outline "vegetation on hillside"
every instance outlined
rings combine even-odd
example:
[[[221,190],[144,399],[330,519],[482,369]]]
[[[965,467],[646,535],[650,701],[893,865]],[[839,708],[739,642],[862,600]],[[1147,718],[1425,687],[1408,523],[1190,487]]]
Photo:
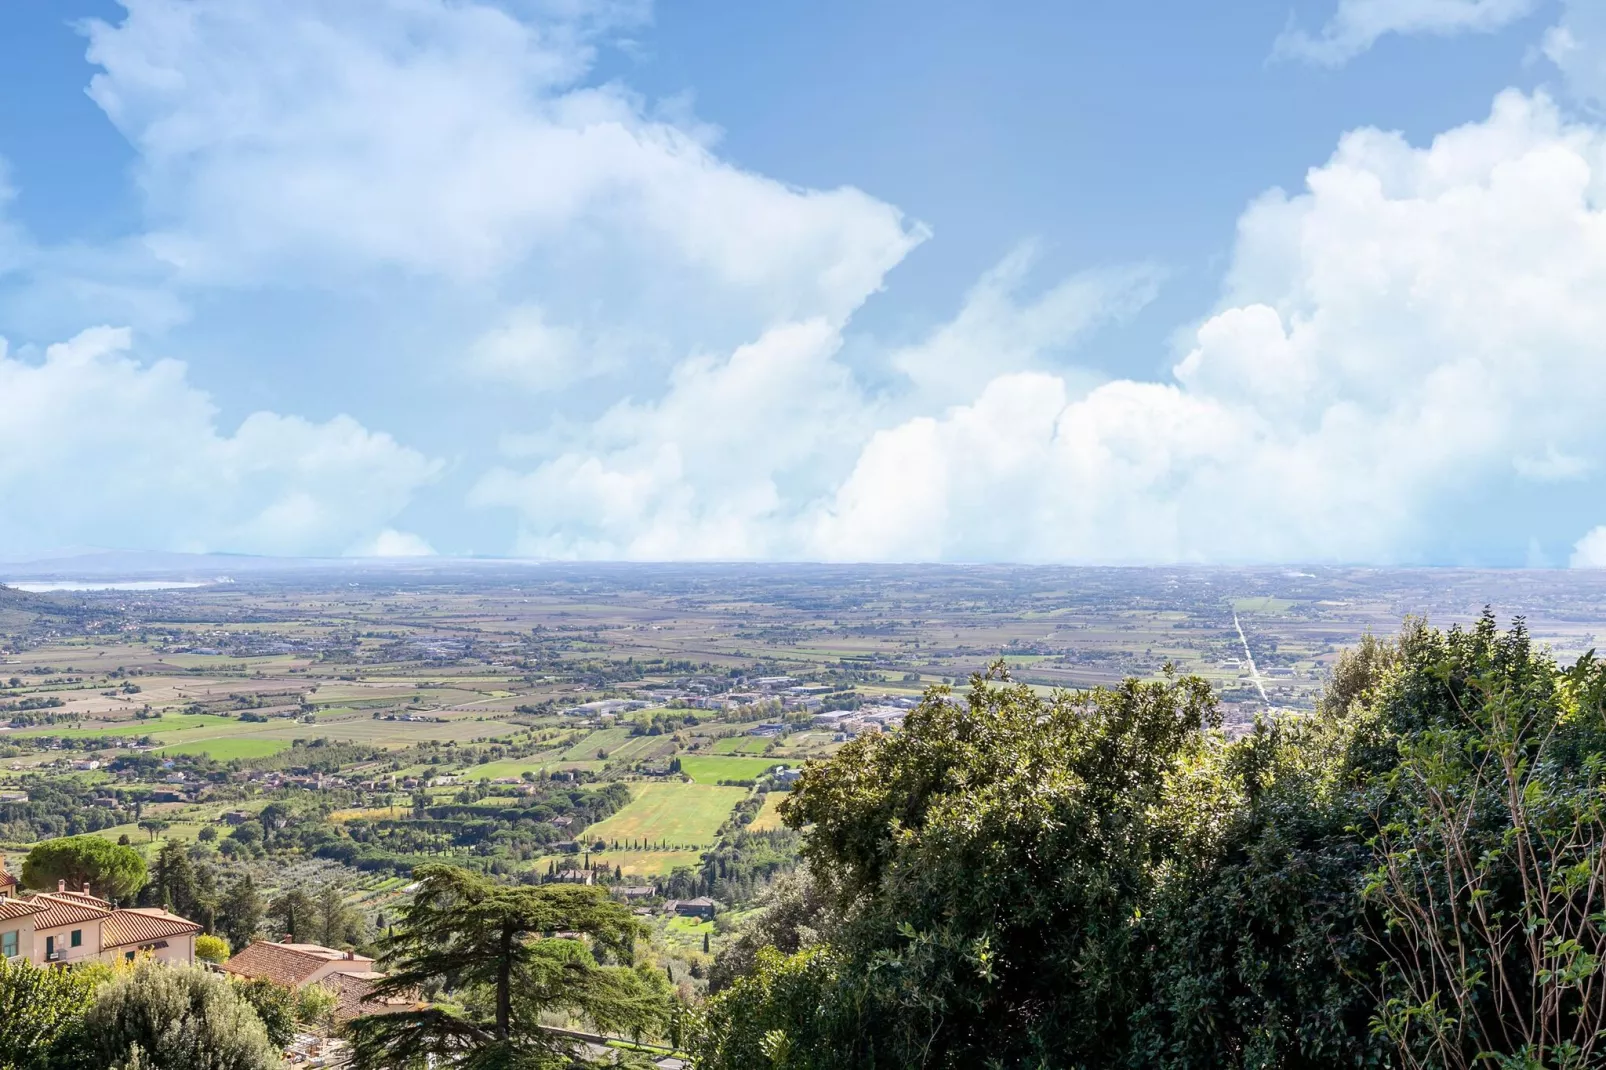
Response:
[[[1606,668],[1589,656],[1564,669],[1530,643],[1521,622],[1503,633],[1488,616],[1471,629],[1444,633],[1411,622],[1395,642],[1368,641],[1341,660],[1320,711],[1310,718],[1267,720],[1235,743],[1212,731],[1213,700],[1202,682],[1185,678],[1043,699],[993,669],[960,705],[934,693],[897,736],[864,738],[807,771],[783,812],[802,833],[814,892],[776,907],[789,913],[767,929],[780,949],[747,947],[709,1007],[695,1049],[703,1070],[864,1067],[1593,1066],[1602,1060],[1606,796]]]

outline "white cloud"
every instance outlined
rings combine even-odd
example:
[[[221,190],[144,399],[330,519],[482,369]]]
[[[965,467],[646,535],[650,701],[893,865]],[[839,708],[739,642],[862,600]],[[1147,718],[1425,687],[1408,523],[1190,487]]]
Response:
[[[101,67],[89,93],[141,153],[139,172],[155,227],[148,242],[190,282],[339,281],[380,266],[457,283],[480,284],[522,270],[561,290],[565,280],[679,291],[691,285],[749,305],[771,322],[848,315],[924,235],[892,207],[853,189],[801,190],[731,166],[711,153],[707,128],[650,117],[643,102],[618,87],[580,85],[594,60],[595,36],[641,5],[558,4],[567,18],[522,19],[487,3],[434,0],[274,0],[270,3],[193,3],[186,0],[130,0],[121,24],[89,23],[90,60]]]
[[[1539,0],[1340,0],[1336,11],[1316,36],[1292,26],[1279,37],[1274,46],[1274,54],[1280,58],[1297,59],[1328,66],[1339,66],[1369,49],[1378,40],[1388,34],[1431,34],[1445,36],[1464,33],[1484,33],[1496,31],[1536,11]]]
[[[812,504],[833,492],[877,427],[902,415],[964,400],[998,374],[1052,366],[1049,358],[1101,322],[1135,309],[1154,291],[1153,271],[1136,269],[1082,275],[1063,281],[1031,301],[1017,299],[1031,258],[1027,249],[1006,259],[971,290],[957,316],[919,342],[891,353],[890,364],[907,377],[906,389],[883,396],[869,394],[838,357],[844,341],[839,327],[824,317],[778,326],[726,357],[700,354],[676,366],[664,397],[655,402],[622,401],[585,432],[581,441],[527,474],[504,468],[490,473],[472,494],[474,504],[516,508],[523,522],[517,551],[531,556],[728,559],[808,555],[816,552],[806,516]]]
[[[333,553],[388,522],[438,470],[438,464],[343,415],[320,424],[267,412],[250,414],[232,434],[220,433],[212,400],[187,382],[184,365],[169,360],[143,366],[127,355],[132,340],[126,330],[95,328],[48,349],[38,363],[0,353],[0,496],[10,504],[0,515],[0,545],[13,552],[105,543],[142,548],[297,554]]]
[[[435,551],[429,542],[416,534],[385,528],[372,538],[356,545],[348,552],[347,556],[367,558],[408,558],[434,556]]]
[[[1375,129],[1351,133],[1298,197],[1269,194],[1243,215],[1225,306],[1198,328],[1195,347],[1175,368],[1175,385],[1116,381],[1079,396],[1041,375],[1000,377],[969,406],[881,431],[814,521],[814,546],[834,558],[998,558],[1099,561],[1428,560],[1445,533],[1428,522],[1464,494],[1497,486],[1516,472],[1542,482],[1577,477],[1606,454],[1606,376],[1606,163],[1606,138],[1598,128],[1566,124],[1548,98],[1509,92],[1499,97],[1489,119],[1445,134],[1423,149]]]
[[[1572,568],[1606,568],[1606,524],[1593,529],[1578,540],[1574,547],[1570,562]]]
[[[1563,73],[1573,94],[1596,109],[1606,109],[1606,7],[1596,0],[1564,0],[1562,18],[1546,33],[1542,46],[1543,52]]]

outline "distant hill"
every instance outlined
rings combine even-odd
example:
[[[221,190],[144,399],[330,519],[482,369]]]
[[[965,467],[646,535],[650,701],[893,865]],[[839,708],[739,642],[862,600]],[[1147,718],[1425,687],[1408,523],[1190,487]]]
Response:
[[[86,614],[82,601],[59,595],[35,594],[0,585],[0,633],[24,631],[42,624],[46,626],[69,626],[79,624]],[[97,615],[103,617],[107,614],[103,608]]]

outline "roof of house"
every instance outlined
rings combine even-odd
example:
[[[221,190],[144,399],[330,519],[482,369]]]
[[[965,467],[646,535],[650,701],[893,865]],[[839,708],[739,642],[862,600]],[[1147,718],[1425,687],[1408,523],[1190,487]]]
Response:
[[[110,948],[133,944],[150,943],[199,932],[203,926],[158,908],[127,908],[113,911],[106,920],[102,930],[102,948]]]
[[[30,900],[24,900],[9,898],[0,898],[0,921],[10,920],[38,913],[42,908]]]
[[[59,891],[51,894],[55,898],[68,900],[99,909],[108,911],[113,909],[110,902],[87,892],[71,891]]]
[[[417,1001],[403,996],[377,997],[372,995],[373,987],[386,975],[370,971],[342,971],[330,975],[321,982],[333,990],[337,1000],[333,1016],[340,1021],[364,1015],[379,1014],[408,1009],[417,1005]]]
[[[250,978],[265,977],[281,984],[299,986],[330,961],[343,961],[349,963],[353,972],[360,972],[372,965],[372,959],[357,954],[347,959],[347,953],[315,944],[298,944],[255,941],[220,965],[224,971]]]
[[[17,886],[20,883],[16,877],[0,866],[0,888]]]
[[[36,930],[79,924],[104,919],[112,913],[109,908],[101,907],[56,893],[42,893],[32,897],[29,901],[40,908],[34,919]]]

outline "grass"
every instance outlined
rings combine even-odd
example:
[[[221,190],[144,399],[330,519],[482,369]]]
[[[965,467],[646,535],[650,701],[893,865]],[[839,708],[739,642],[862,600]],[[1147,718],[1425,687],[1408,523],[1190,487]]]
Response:
[[[761,754],[772,740],[764,737],[740,735],[726,737],[715,741],[709,749],[711,753],[718,755],[747,754]]]
[[[209,740],[197,740],[173,744],[159,748],[161,753],[169,755],[186,755],[205,754],[218,761],[225,761],[233,759],[267,757],[289,748],[291,743],[287,740],[225,737]]]
[[[627,842],[640,840],[687,846],[712,846],[717,832],[736,804],[747,795],[746,789],[672,782],[640,784],[634,787],[632,802],[611,817],[585,830],[583,839]]]
[[[682,755],[681,760],[681,771],[698,784],[715,784],[722,780],[746,780],[755,779],[776,765],[788,765],[793,763],[778,759]]]
[[[602,750],[611,752],[630,739],[630,730],[622,728],[610,728],[593,731],[563,754],[564,760],[577,761],[587,761],[595,759],[598,751]]]
[[[773,791],[765,794],[763,806],[753,820],[747,827],[750,831],[764,831],[778,829],[784,826],[779,813],[779,804],[787,798],[787,793]]]
[[[475,765],[465,771],[464,776],[471,779],[489,780],[505,777],[521,777],[524,772],[539,773],[552,764],[552,758],[542,759],[506,759]]]
[[[135,738],[147,735],[156,735],[222,725],[238,725],[242,723],[233,718],[209,714],[179,714],[141,720],[134,719],[98,728],[69,728],[49,725],[25,729],[4,734],[12,738],[45,737],[75,738],[79,739],[117,737]]]

